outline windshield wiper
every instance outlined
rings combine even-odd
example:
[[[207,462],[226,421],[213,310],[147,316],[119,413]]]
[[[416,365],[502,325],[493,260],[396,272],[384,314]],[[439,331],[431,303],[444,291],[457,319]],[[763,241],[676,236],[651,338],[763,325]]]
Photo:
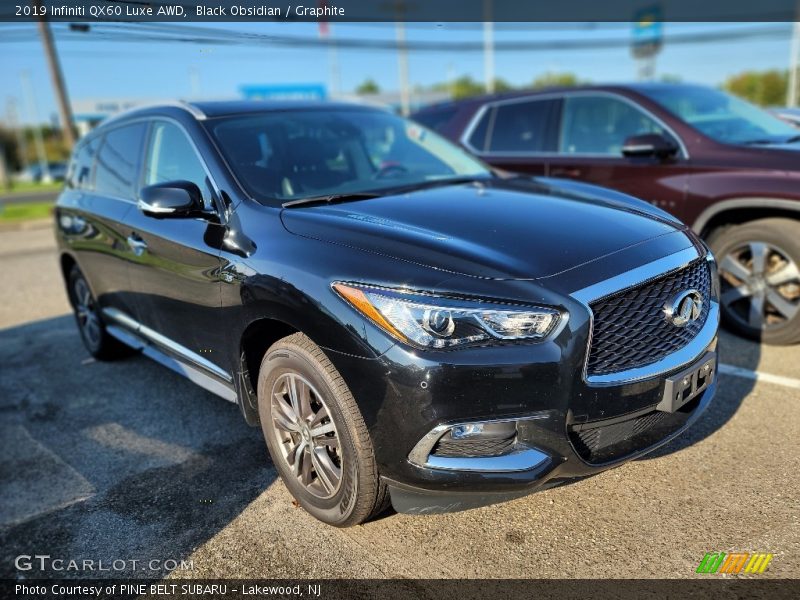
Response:
[[[788,138],[782,140],[770,139],[758,139],[748,140],[742,143],[748,145],[777,145],[791,143],[795,143],[800,141],[800,135],[795,135]]]
[[[454,185],[468,183],[483,183],[491,180],[491,178],[476,176],[457,177],[427,180],[408,185],[389,188],[384,188],[379,191],[367,192],[359,192],[323,195],[293,200],[283,203],[281,207],[288,208],[313,204],[329,204],[337,202],[355,201],[375,198],[383,196],[392,195],[447,185]]]
[[[327,204],[346,201],[354,201],[375,198],[384,195],[374,192],[356,192],[352,193],[346,193],[325,195],[303,198],[286,202],[282,204],[282,208],[288,208],[305,205],[322,203]]]
[[[769,145],[783,143],[783,142],[777,140],[771,139],[753,139],[751,140],[747,140],[741,143],[748,145]]]
[[[388,189],[385,193],[397,194],[449,185],[455,185],[469,183],[477,183],[481,184],[492,181],[491,177],[478,176],[463,176],[461,177],[456,177],[426,180],[411,184]]]

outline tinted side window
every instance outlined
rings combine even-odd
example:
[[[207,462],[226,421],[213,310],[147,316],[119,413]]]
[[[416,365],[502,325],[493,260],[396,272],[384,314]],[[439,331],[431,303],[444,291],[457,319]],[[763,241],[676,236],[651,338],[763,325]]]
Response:
[[[95,192],[123,198],[133,198],[134,183],[137,178],[137,169],[145,132],[145,123],[135,123],[111,130],[105,136],[97,158],[95,174]]]
[[[205,189],[206,172],[191,143],[181,128],[173,123],[162,121],[156,121],[153,125],[150,137],[144,171],[144,185],[151,185],[170,181],[181,180],[190,181],[196,184],[201,190]]]
[[[545,152],[555,150],[554,135],[557,130],[557,117],[558,101],[550,99],[508,103],[497,106],[493,126],[488,133],[489,137],[488,149],[493,152]]]
[[[66,184],[69,188],[85,190],[91,189],[92,185],[92,173],[99,143],[98,138],[96,138],[83,142],[76,150],[70,163],[69,170],[66,179]]]
[[[569,96],[565,99],[559,151],[565,154],[599,154],[620,156],[622,146],[627,138],[635,135],[653,133],[665,135],[664,130],[655,121],[633,105],[617,98],[606,96]]]

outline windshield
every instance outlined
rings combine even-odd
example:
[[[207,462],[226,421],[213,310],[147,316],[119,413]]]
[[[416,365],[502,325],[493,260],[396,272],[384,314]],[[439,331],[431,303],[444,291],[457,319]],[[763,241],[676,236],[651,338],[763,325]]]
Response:
[[[281,111],[211,121],[210,129],[230,167],[247,191],[257,199],[271,204],[309,197],[373,193],[450,179],[490,177],[490,173],[483,165],[455,146],[422,126],[383,111],[358,109]]]
[[[717,141],[730,144],[767,143],[782,143],[797,136],[796,129],[767,112],[738,98],[717,90],[700,86],[676,86],[674,87],[653,87],[642,91],[651,98],[706,135]]]

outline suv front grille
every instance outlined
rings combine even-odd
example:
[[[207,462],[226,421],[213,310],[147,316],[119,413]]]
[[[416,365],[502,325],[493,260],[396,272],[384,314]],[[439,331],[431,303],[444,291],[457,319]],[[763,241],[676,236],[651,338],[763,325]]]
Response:
[[[592,337],[587,366],[587,375],[604,375],[652,364],[681,348],[697,336],[708,316],[711,297],[711,277],[706,260],[698,259],[687,266],[634,287],[626,289],[590,303],[594,318]],[[683,327],[676,327],[665,319],[664,307],[680,292],[696,289],[703,297],[701,317]]]
[[[612,418],[604,420],[572,425],[567,428],[570,441],[577,454],[589,464],[601,464],[619,461],[659,443],[682,428],[700,404],[706,392],[689,402],[674,413],[668,413],[655,410],[622,420]]]

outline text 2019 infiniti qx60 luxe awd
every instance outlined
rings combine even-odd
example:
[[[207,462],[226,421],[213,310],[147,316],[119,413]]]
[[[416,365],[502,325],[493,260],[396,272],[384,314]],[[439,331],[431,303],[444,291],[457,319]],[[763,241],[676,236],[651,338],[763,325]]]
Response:
[[[458,510],[508,499],[591,475],[651,450],[685,430],[709,404],[716,387],[716,340],[719,312],[715,265],[706,247],[689,229],[662,211],[626,195],[581,183],[500,176],[427,129],[378,109],[332,104],[209,103],[137,109],[108,121],[78,143],[55,215],[61,265],[83,339],[92,355],[106,359],[135,348],[239,406],[248,423],[261,425],[273,462],[293,496],[315,517],[339,527],[362,522],[391,504],[400,512],[420,513]]]

